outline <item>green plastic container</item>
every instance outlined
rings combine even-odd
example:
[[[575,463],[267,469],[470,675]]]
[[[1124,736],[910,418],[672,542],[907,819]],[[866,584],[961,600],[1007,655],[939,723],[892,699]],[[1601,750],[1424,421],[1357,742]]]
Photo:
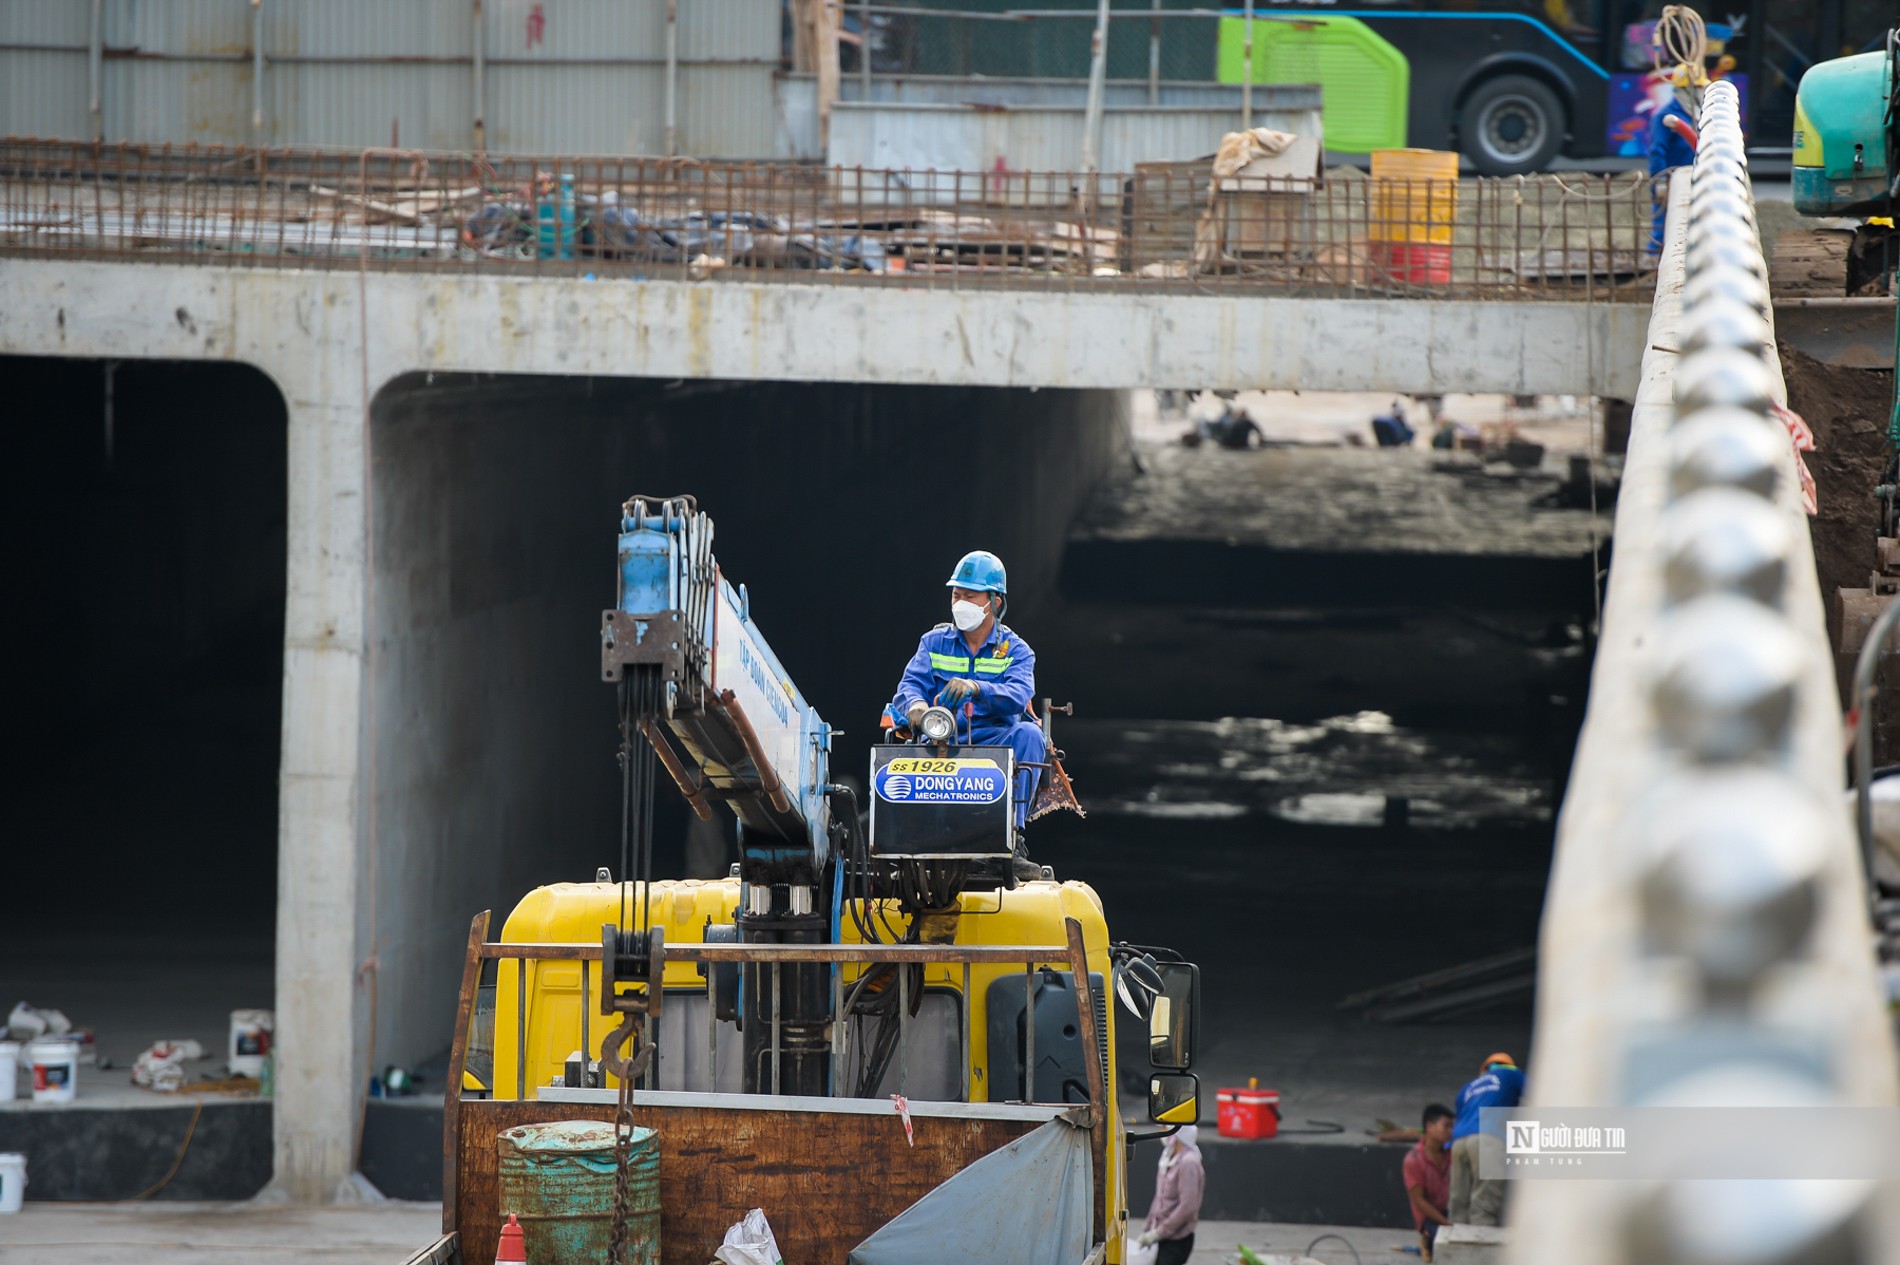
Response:
[[[614,1125],[604,1121],[568,1121],[515,1127],[497,1134],[500,1217],[504,1221],[513,1212],[522,1228],[527,1259],[537,1265],[591,1265],[608,1259],[615,1191]],[[655,1132],[637,1126],[632,1133],[630,1169],[629,1261],[636,1265],[658,1265],[660,1254],[659,1148]]]
[[[1322,88],[1324,143],[1327,150],[1351,154],[1406,147],[1409,109],[1409,63],[1403,53],[1361,21],[1353,18],[1301,11],[1299,22],[1256,20],[1254,24],[1254,83],[1259,84],[1318,83]],[[1237,84],[1244,80],[1243,46],[1246,27],[1245,17],[1223,17],[1218,24],[1217,78],[1220,83]]]

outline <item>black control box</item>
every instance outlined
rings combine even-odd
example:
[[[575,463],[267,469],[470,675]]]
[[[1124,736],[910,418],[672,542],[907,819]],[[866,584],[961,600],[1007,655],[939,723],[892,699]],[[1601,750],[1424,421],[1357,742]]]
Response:
[[[872,855],[882,858],[958,860],[1008,856],[1012,852],[1014,753],[1010,747],[890,745],[872,747],[870,805],[870,843]]]

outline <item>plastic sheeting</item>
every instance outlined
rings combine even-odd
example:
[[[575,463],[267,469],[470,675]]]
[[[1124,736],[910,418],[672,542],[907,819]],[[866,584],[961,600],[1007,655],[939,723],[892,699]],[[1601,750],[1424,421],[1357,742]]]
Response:
[[[1056,1119],[979,1160],[947,1180],[855,1248],[848,1257],[848,1265],[935,1265],[953,1259],[976,1265],[1080,1265],[1091,1248],[1093,1177],[1089,1132]]]

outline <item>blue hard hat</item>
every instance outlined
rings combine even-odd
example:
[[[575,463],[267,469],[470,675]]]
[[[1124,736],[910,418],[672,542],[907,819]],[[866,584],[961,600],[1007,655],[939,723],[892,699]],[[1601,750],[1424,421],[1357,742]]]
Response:
[[[977,549],[968,553],[960,560],[946,584],[948,587],[1007,595],[1007,579],[1004,564],[995,554]]]

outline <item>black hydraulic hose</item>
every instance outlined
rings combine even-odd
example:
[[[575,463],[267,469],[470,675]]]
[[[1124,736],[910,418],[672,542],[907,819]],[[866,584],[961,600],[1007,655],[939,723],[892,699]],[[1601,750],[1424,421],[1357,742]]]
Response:
[[[849,811],[846,816],[848,849],[836,863],[846,865],[846,901],[853,924],[865,943],[880,943],[873,929],[865,922],[864,913],[868,906],[868,853],[862,829],[859,807],[855,789],[843,783],[827,784],[827,794],[847,800]]]
[[[1329,1239],[1336,1240],[1344,1245],[1352,1255],[1356,1265],[1363,1265],[1362,1259],[1357,1250],[1350,1241],[1336,1233],[1329,1232],[1320,1235],[1309,1243],[1303,1255],[1311,1257],[1314,1248]]]
[[[633,732],[633,682],[622,675],[619,687],[619,929],[626,932],[633,927]]]

